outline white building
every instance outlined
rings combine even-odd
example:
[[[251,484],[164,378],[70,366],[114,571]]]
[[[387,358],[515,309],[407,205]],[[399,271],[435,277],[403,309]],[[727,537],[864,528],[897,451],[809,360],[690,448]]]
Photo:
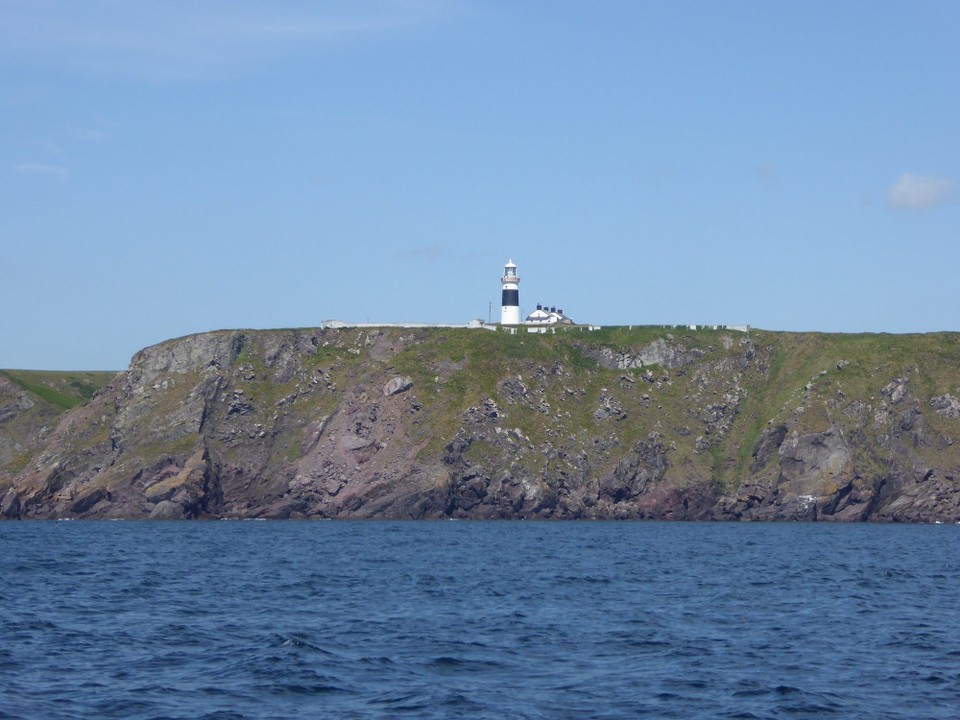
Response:
[[[546,307],[538,303],[535,310],[527,316],[525,323],[529,325],[538,325],[575,324],[573,320],[565,315],[562,309],[554,307]]]

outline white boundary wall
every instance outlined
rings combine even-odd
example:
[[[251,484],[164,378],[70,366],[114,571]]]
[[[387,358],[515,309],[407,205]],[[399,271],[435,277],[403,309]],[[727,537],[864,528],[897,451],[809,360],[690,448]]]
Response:
[[[496,330],[502,328],[516,333],[516,328],[527,328],[528,332],[542,333],[547,332],[553,332],[557,329],[566,330],[587,330],[592,331],[602,329],[601,325],[578,325],[556,324],[546,325],[541,323],[529,324],[524,323],[514,326],[505,326],[494,323],[487,323],[478,319],[461,324],[413,323],[349,322],[337,320],[327,320],[320,323],[318,327],[322,329],[365,328],[424,328],[479,329]],[[640,325],[607,326],[611,327],[626,327],[630,329],[637,327],[659,327],[667,329],[712,330],[725,330],[748,333],[752,329],[750,325]]]

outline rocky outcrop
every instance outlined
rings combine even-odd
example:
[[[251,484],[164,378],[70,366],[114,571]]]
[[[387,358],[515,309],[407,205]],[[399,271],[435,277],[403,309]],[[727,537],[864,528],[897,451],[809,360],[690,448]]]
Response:
[[[702,349],[685,347],[669,342],[668,338],[658,338],[640,349],[586,346],[582,348],[588,355],[596,360],[601,367],[614,370],[636,369],[651,366],[658,366],[670,369],[691,365],[704,354]]]
[[[20,517],[22,503],[18,494],[14,488],[9,488],[6,493],[0,501],[0,517],[7,519],[16,519]]]
[[[751,469],[755,479],[741,487],[737,494],[720,500],[716,513],[719,518],[770,520],[864,519],[872,497],[870,493],[855,492],[856,477],[851,453],[839,427],[835,425],[822,432],[805,434],[788,433],[786,426],[781,425],[763,432],[754,447]]]
[[[947,394],[934,398],[930,401],[930,405],[937,414],[943,417],[954,420],[960,419],[960,400],[949,394]]]
[[[447,329],[330,328],[292,331],[227,331],[190,336],[142,350],[124,372],[75,408],[56,407],[0,373],[0,518],[182,518],[503,518],[960,522],[960,357],[955,337],[837,336],[640,329],[607,334],[575,330],[540,336]]]

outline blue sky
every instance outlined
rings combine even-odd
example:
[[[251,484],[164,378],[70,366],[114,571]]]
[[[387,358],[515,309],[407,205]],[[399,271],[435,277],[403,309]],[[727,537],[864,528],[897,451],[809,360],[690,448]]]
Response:
[[[918,332],[960,329],[960,2],[940,2],[764,2],[435,0],[322,2],[135,0],[5,0],[0,10],[0,368],[123,369],[138,349],[174,336],[221,328],[313,327],[322,320],[458,322],[498,315],[500,272],[510,257],[519,265],[523,311],[540,302],[561,307],[577,321],[604,324],[744,323],[775,330]]]

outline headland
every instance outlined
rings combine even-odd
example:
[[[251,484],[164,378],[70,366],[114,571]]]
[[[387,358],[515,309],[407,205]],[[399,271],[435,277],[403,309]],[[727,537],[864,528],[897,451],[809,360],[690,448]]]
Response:
[[[6,518],[505,518],[958,522],[960,510],[960,334],[858,335],[647,327],[556,328],[550,333],[479,332],[471,328],[329,327],[312,329],[215,331],[164,342],[137,352],[128,369],[120,374],[0,372],[0,512]]]

